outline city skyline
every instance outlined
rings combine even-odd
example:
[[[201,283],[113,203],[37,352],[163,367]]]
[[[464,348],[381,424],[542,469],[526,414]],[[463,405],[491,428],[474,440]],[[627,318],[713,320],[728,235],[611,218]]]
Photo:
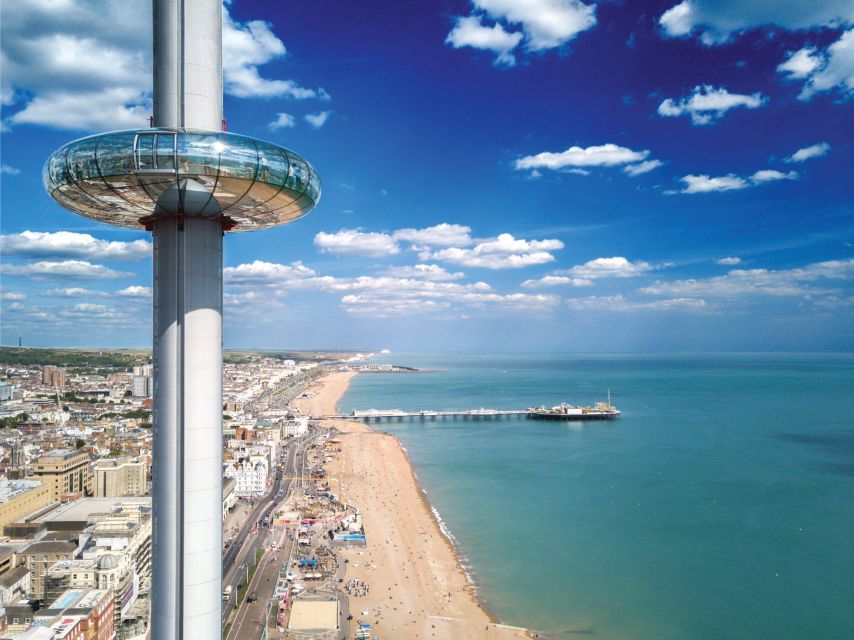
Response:
[[[230,235],[225,244],[225,348],[344,348],[534,350],[742,350],[851,349],[854,260],[850,187],[854,16],[846,2],[782,3],[777,13],[764,13],[765,3],[747,2],[709,14],[705,2],[589,3],[536,0],[516,5],[490,0],[406,7],[376,3],[360,8],[336,3],[283,7],[237,0],[225,4],[225,112],[230,130],[298,149],[311,159],[325,181],[320,212],[284,229],[256,236]],[[150,108],[150,9],[111,3],[97,16],[86,2],[52,16],[33,2],[3,9],[3,343],[33,346],[147,346],[150,342],[151,245],[145,232],[113,231],[69,216],[41,192],[41,166],[52,150],[72,138],[103,130],[147,127]],[[113,62],[95,74],[90,63],[101,58]],[[540,20],[550,6],[558,19]]]

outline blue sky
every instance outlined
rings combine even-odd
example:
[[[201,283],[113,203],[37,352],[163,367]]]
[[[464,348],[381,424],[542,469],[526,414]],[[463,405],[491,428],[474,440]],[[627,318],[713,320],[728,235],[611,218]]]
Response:
[[[229,130],[277,142],[305,156],[319,170],[324,194],[317,210],[292,225],[262,232],[228,235],[225,245],[225,342],[227,348],[390,348],[396,350],[849,350],[854,348],[854,135],[854,4],[837,0],[666,0],[655,2],[552,0],[447,0],[439,2],[257,2],[233,0],[225,5],[225,108]],[[147,126],[150,109],[150,7],[148,3],[22,0],[2,7],[2,343],[38,346],[150,346],[150,239],[148,234],[107,227],[70,214],[51,201],[41,186],[41,166],[52,151],[72,139],[100,131]]]

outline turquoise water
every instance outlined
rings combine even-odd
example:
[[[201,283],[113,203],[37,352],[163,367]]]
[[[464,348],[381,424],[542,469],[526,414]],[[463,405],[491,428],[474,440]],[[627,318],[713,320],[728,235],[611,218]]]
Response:
[[[609,388],[623,415],[619,421],[580,424],[530,421],[523,419],[386,423],[379,427],[401,437],[421,481],[470,565],[482,595],[502,621],[539,628],[555,639],[593,637],[605,640],[854,639],[854,355],[435,355],[393,354],[376,359],[410,366],[447,368],[447,372],[413,375],[358,375],[340,404],[342,409],[521,408],[564,401],[586,405],[605,398]]]

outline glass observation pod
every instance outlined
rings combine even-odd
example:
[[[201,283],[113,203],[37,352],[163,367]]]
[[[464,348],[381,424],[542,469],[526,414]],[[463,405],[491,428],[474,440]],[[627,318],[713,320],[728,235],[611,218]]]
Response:
[[[223,132],[176,129],[148,129],[99,134],[74,141],[60,148],[47,160],[43,172],[43,182],[50,196],[62,206],[86,217],[111,224],[132,228],[146,227],[155,214],[159,197],[182,181],[195,180],[209,192],[212,206],[202,208],[223,215],[224,228],[235,231],[258,230],[291,222],[307,214],[317,205],[321,193],[319,179],[313,167],[298,154],[277,145],[245,136]]]

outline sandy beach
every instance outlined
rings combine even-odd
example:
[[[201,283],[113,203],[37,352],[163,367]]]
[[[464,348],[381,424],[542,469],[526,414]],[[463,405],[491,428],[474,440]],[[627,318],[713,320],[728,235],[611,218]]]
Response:
[[[350,610],[355,621],[371,622],[380,638],[468,640],[481,638],[489,640],[532,637],[526,630],[500,625],[479,602],[459,562],[453,547],[440,530],[399,441],[391,435],[373,431],[360,422],[341,420],[329,424],[341,431],[341,451],[326,469],[331,488],[342,495],[343,500],[356,506],[362,514],[368,541],[367,547],[344,550],[344,557],[349,561],[344,582],[358,578],[370,587],[367,594],[350,598]],[[337,402],[346,390],[353,373],[334,373],[320,380],[312,389],[313,396],[295,402],[305,414],[335,414]]]

